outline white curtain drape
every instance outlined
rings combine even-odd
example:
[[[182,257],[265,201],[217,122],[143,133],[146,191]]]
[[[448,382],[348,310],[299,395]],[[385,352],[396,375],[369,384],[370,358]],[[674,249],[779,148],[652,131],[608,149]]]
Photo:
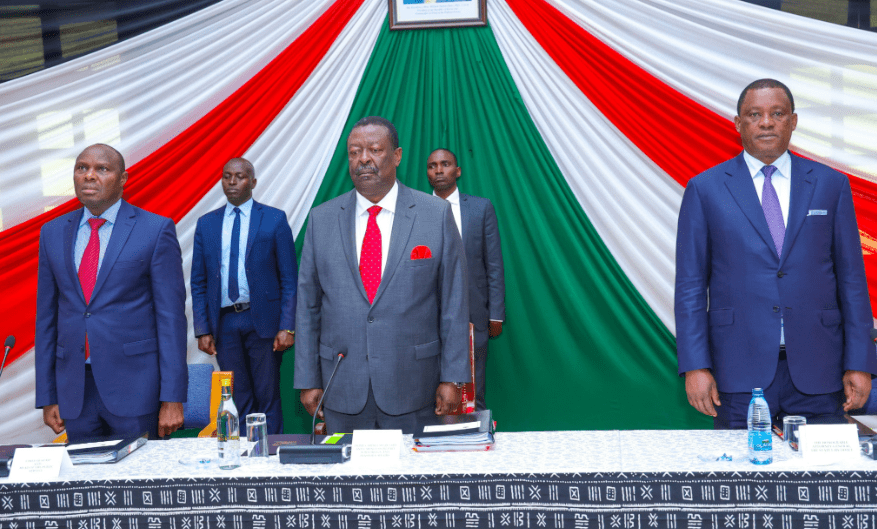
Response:
[[[793,150],[870,181],[877,178],[877,72],[877,36],[871,33],[818,21],[733,0],[548,0],[554,7],[622,55],[694,101],[732,120],[740,90],[756,78],[773,77],[791,86],[800,120],[792,142]],[[531,116],[581,205],[625,273],[669,330],[675,334],[673,299],[675,268],[675,230],[683,188],[633,145],[588,100],[534,39],[504,0],[491,1],[490,20],[499,45]],[[682,145],[678,156],[686,156]]]
[[[0,98],[13,97],[8,106],[17,110],[14,120],[0,111],[0,136],[12,133],[2,127],[4,118],[25,138],[27,124],[45,108],[103,108],[120,104],[120,130],[145,129],[112,143],[119,146],[131,166],[196,121],[255,74],[306,29],[333,2],[250,2],[228,0],[174,23],[89,56],[1,86]],[[341,134],[362,75],[388,10],[385,1],[366,0],[319,65],[285,108],[244,155],[255,165],[258,183],[254,193],[255,199],[286,211],[295,234],[303,224]],[[43,424],[41,411],[34,409],[33,351],[28,352],[4,371],[0,391],[4,415],[0,435],[3,442],[45,442],[55,437]],[[3,152],[1,156],[34,161],[14,174],[20,181],[12,192],[28,197],[14,202],[32,205],[43,184],[38,178],[40,163],[50,163],[59,157],[69,157],[58,178],[72,183],[72,165],[82,141],[61,151],[40,149],[42,142],[22,140],[12,153]],[[225,198],[218,182],[176,226],[184,261],[187,293],[196,218],[224,204]],[[158,69],[163,73],[127,95],[87,89],[100,81],[103,87],[137,83],[139,73]],[[122,63],[95,81],[76,76],[93,64],[124,55]],[[191,326],[191,298],[186,307],[189,324],[189,363],[211,362],[210,357],[198,351]],[[80,101],[63,87],[71,84],[91,99]],[[173,87],[162,86],[151,92],[150,86],[166,76]],[[39,94],[41,86],[53,94],[44,100],[26,93]],[[0,187],[13,179],[9,174],[0,174]],[[3,186],[3,200],[13,201]],[[29,218],[42,211],[30,211]]]

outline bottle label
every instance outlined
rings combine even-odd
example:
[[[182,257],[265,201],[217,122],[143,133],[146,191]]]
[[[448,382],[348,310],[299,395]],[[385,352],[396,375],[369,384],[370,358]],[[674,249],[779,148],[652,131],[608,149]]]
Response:
[[[757,451],[771,451],[772,449],[771,431],[765,431],[749,430],[749,445],[752,450]]]

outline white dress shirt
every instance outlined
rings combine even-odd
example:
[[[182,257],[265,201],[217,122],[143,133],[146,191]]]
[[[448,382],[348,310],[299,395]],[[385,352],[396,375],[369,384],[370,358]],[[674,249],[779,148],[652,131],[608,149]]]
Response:
[[[234,206],[230,203],[226,204],[225,213],[223,218],[221,248],[222,253],[221,268],[221,307],[228,307],[236,303],[249,302],[249,291],[245,267],[246,252],[253,201],[252,198],[238,207],[240,211],[240,235],[238,259],[238,280],[239,298],[233,303],[228,294],[229,261],[230,257],[232,231],[235,218]]]
[[[356,202],[355,227],[357,264],[361,257],[361,251],[369,217],[368,208],[377,205],[383,209],[376,215],[376,221],[381,234],[382,251],[381,260],[381,277],[386,267],[387,257],[390,245],[390,241],[398,194],[398,183],[394,183],[393,187],[376,205],[356,191]]]
[[[785,226],[788,226],[788,221],[791,186],[791,158],[787,150],[776,160],[772,164],[776,169],[771,178],[771,182],[777,194],[779,201]],[[754,157],[744,150],[744,159],[746,163],[753,180],[760,204],[762,201],[762,194],[765,177],[761,170],[766,165]]]
[[[453,192],[445,199],[451,204],[453,216],[457,227],[459,232],[462,238],[462,226],[460,204],[460,195],[459,188],[455,188]],[[438,196],[434,190],[433,195]]]
[[[771,178],[771,182],[776,192],[780,205],[783,218],[784,226],[788,227],[788,221],[791,187],[791,158],[787,150],[776,160],[772,164],[776,169]],[[757,159],[744,150],[744,159],[752,176],[760,204],[762,202],[763,187],[765,178],[762,169],[766,164]],[[781,329],[780,344],[785,345],[784,334],[784,318],[781,317]]]

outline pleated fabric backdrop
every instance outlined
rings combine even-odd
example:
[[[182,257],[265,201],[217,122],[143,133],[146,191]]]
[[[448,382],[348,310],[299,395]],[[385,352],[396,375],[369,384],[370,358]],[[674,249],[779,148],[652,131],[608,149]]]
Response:
[[[503,336],[491,342],[488,400],[503,430],[709,427],[709,422],[689,408],[676,368],[672,307],[675,224],[686,180],[741,150],[732,122],[738,92],[752,79],[774,76],[792,86],[800,118],[792,149],[851,175],[870,286],[877,286],[873,254],[877,245],[877,196],[874,137],[877,112],[877,38],[873,34],[818,22],[732,0],[490,0],[489,27],[389,32],[385,0],[287,1],[225,0],[187,17],[89,55],[0,86],[0,153],[5,171],[0,175],[0,277],[7,289],[3,320],[20,342],[0,385],[4,413],[0,439],[37,441],[52,437],[33,405],[33,317],[38,229],[45,221],[74,208],[70,169],[77,152],[94,141],[111,142],[127,156],[131,174],[125,199],[176,220],[188,276],[195,220],[224,202],[218,175],[228,157],[243,155],[254,162],[259,180],[255,199],[286,210],[294,233],[300,234],[309,208],[350,189],[343,144],[352,123],[364,115],[381,114],[397,124],[404,153],[398,176],[405,184],[426,191],[425,158],[438,145],[454,149],[463,168],[462,191],[491,198],[498,212],[506,269],[507,326]],[[293,354],[287,354],[282,370],[287,431],[305,431],[310,425],[292,389]],[[189,362],[208,362],[189,337]]]

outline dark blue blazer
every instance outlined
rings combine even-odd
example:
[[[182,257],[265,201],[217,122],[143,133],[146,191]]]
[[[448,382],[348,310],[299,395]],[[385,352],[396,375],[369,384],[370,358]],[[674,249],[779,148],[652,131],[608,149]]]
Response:
[[[86,331],[88,335],[93,375],[102,400],[111,413],[121,416],[139,416],[157,411],[160,402],[186,402],[187,391],[185,291],[180,248],[172,220],[137,208],[123,201],[98,274],[90,303],[86,306],[74,260],[74,245],[82,208],[44,224],[40,235],[35,346],[36,407],[58,404],[61,417],[67,419],[79,417],[83,400]]]
[[[778,359],[781,315],[784,321],[789,370],[796,388],[804,393],[821,394],[840,390],[845,369],[877,373],[877,356],[868,331],[873,327],[862,253],[849,182],[846,176],[824,165],[792,155],[790,206],[782,255],[778,257],[752,179],[742,154],[693,178],[684,192],[677,232],[675,308],[679,373],[702,368],[712,368],[720,392],[748,392],[755,387],[768,387],[774,376]]]
[[[505,317],[504,297],[505,293],[503,260],[497,218],[494,208],[489,199],[460,193],[460,206],[463,244],[466,254],[469,279],[469,301],[470,321],[474,326],[475,348],[481,348],[487,345],[489,320],[503,321]]]
[[[246,275],[250,293],[250,307],[257,333],[263,338],[272,338],[282,329],[295,330],[297,267],[295,245],[285,213],[280,210],[254,201],[251,214],[245,259]],[[195,235],[191,277],[194,329],[196,337],[207,333],[217,337],[221,302],[221,242],[223,217],[225,210],[224,206],[198,218]]]

